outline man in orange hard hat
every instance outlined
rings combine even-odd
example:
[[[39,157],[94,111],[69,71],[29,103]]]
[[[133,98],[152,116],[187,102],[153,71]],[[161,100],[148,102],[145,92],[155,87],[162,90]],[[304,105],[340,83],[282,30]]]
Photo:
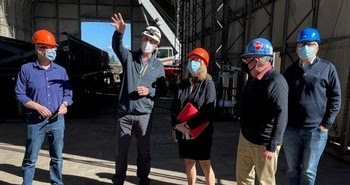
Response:
[[[56,57],[56,48],[58,46],[52,33],[46,30],[38,30],[33,35],[32,42],[35,46],[35,51],[37,56],[37,60],[27,63],[22,66],[18,76],[15,89],[16,97],[20,104],[25,107],[27,115],[26,149],[22,165],[23,181],[22,185],[31,185],[35,174],[35,164],[37,160],[39,152],[45,137],[48,137],[50,157],[50,180],[51,184],[63,185],[62,174],[62,156],[64,132],[65,125],[64,120],[64,116],[67,112],[67,107],[72,104],[72,91],[69,82],[68,76],[65,69],[54,62]]]

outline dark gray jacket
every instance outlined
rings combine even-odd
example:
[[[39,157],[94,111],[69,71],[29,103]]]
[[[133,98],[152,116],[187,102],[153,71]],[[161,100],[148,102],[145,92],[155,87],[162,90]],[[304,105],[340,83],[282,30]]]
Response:
[[[132,114],[136,115],[145,114],[151,113],[153,106],[154,102],[154,98],[156,94],[156,87],[158,88],[161,86],[163,89],[165,86],[165,76],[164,67],[161,61],[157,59],[153,55],[146,64],[142,64],[141,59],[142,50],[135,51],[131,51],[126,49],[123,45],[122,41],[123,35],[115,31],[112,42],[112,46],[114,51],[122,64],[123,68],[123,72],[122,83],[119,97],[119,101],[118,112],[122,114]],[[145,86],[149,88],[149,96],[139,96],[137,92],[137,86]]]
[[[214,83],[211,79],[206,79],[203,81],[198,81],[191,92],[192,79],[185,79],[179,84],[179,88],[176,94],[172,103],[171,115],[172,121],[172,127],[179,123],[176,118],[187,103],[190,102],[199,109],[199,114],[194,117],[189,121],[187,123],[191,129],[195,128],[202,123],[207,120],[208,120],[212,123],[212,121],[215,113],[216,91]],[[208,127],[212,127],[212,124]]]

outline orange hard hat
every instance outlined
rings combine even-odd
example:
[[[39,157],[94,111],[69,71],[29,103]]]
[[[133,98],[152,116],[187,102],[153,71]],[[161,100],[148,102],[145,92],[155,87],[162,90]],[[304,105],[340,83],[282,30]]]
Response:
[[[35,44],[43,44],[51,46],[58,46],[58,44],[56,42],[55,38],[53,34],[47,30],[41,29],[42,30],[38,30],[33,34],[32,39],[32,43]]]
[[[191,51],[188,55],[189,58],[196,56],[203,60],[203,61],[207,67],[209,63],[209,55],[207,51],[205,49],[201,48],[195,48],[195,49]]]

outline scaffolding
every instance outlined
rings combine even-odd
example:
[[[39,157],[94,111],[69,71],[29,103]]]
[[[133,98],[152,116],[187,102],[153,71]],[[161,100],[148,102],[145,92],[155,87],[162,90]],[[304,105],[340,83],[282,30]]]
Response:
[[[320,29],[322,38],[321,49],[322,58],[329,59],[342,70],[341,79],[343,87],[343,106],[335,124],[330,131],[331,141],[340,145],[334,154],[339,155],[348,154],[350,121],[349,115],[350,93],[350,65],[346,61],[350,54],[348,50],[350,43],[350,29],[346,26],[349,19],[346,12],[350,7],[350,1],[341,0],[337,1],[317,0],[304,1],[296,0],[179,0],[159,1],[160,2],[175,5],[177,17],[176,36],[181,43],[180,54],[182,69],[185,69],[187,53],[196,47],[203,47],[209,51],[211,57],[209,69],[217,86],[218,98],[225,105],[226,101],[233,101],[235,105],[240,105],[237,99],[244,83],[245,75],[239,70],[241,62],[239,57],[248,41],[256,37],[264,37],[272,41],[275,51],[280,52],[276,57],[280,63],[282,73],[289,64],[297,60],[295,50],[296,44],[295,39],[299,30],[307,26],[312,26]],[[80,36],[80,22],[86,20],[109,20],[111,12],[119,11],[135,25],[133,30],[135,43],[140,39],[137,28],[145,25],[140,13],[138,1],[104,1],[92,0],[88,2],[84,0],[67,0],[63,1],[57,0],[27,0],[23,1],[15,0],[0,0],[2,12],[0,24],[0,33],[5,32],[18,39],[29,40],[32,32],[42,25],[51,27],[56,36],[64,30],[78,37]],[[41,7],[49,8],[51,15],[43,11],[39,13],[34,10]],[[59,9],[66,10],[61,13],[67,13],[72,15],[63,17],[59,15]],[[12,9],[7,6],[12,3],[17,4],[18,8]],[[236,110],[229,110],[228,114],[233,118]],[[78,7],[70,11],[64,7]],[[10,34],[10,25],[14,32]],[[71,24],[71,22],[76,22],[76,27]],[[183,72],[182,77],[187,76]],[[65,25],[67,30],[63,29]]]
[[[236,98],[239,94],[244,82],[243,80],[244,76],[240,71],[240,61],[239,56],[245,45],[251,38],[263,35],[269,39],[272,39],[273,13],[275,0],[245,0],[243,4],[238,1],[218,0],[220,1],[200,0],[194,0],[190,1],[178,1],[177,7],[180,7],[178,12],[179,22],[179,39],[182,44],[182,61],[185,59],[188,52],[196,47],[202,47],[210,51],[211,61],[209,65],[209,70],[213,77],[218,87],[218,106],[224,108],[230,108],[229,113],[234,118],[238,116],[237,109],[238,101]],[[259,31],[257,35],[251,35],[251,24],[252,14],[261,9],[263,9],[268,18],[266,24]],[[235,28],[240,31],[231,39],[228,39],[230,33]],[[185,62],[182,63],[184,69]]]
[[[239,56],[243,51],[246,44],[253,38],[260,37],[264,37],[272,41],[275,51],[280,52],[276,57],[280,63],[280,71],[282,72],[293,62],[297,60],[295,52],[296,43],[295,39],[298,32],[306,26],[319,28],[320,3],[322,0],[303,1],[289,0],[284,1],[270,0],[237,0],[233,1],[225,0],[182,0],[177,2],[178,32],[179,39],[181,43],[182,63],[184,69],[186,54],[196,47],[202,47],[206,49],[210,52],[211,59],[209,69],[217,85],[218,99],[232,101],[239,105],[238,101],[235,97],[239,96],[240,90],[243,86],[246,77],[240,70],[240,61]],[[343,119],[338,119],[338,124],[341,123],[341,128],[335,126],[331,140],[341,146],[331,153],[341,156],[349,152],[349,120],[348,116],[350,100],[350,73],[348,73],[346,90],[344,105],[342,114],[337,115]],[[337,19],[334,28],[330,37],[323,38],[321,45],[327,45],[325,57],[326,59],[331,43],[343,41],[350,38],[348,34],[335,37],[334,32],[341,11],[345,1],[341,1],[340,7],[336,15]],[[227,84],[223,84],[224,77],[228,77]],[[274,25],[277,19],[279,25]],[[276,10],[276,2],[279,6]],[[323,6],[324,10],[329,7]],[[235,114],[233,110],[230,114]]]

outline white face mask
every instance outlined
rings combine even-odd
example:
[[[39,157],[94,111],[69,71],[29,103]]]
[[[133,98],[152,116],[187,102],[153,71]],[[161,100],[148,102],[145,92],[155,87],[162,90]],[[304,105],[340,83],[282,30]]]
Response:
[[[152,53],[153,52],[155,48],[154,48],[153,44],[152,44],[148,41],[144,41],[143,43],[142,41],[142,45],[141,48],[144,53]]]

